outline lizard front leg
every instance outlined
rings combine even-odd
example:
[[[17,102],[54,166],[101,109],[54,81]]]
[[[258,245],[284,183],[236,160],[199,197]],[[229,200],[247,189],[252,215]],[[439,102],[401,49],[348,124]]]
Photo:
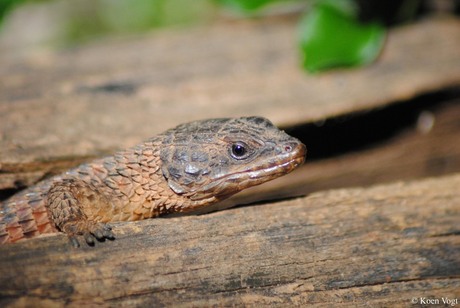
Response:
[[[114,239],[114,236],[109,226],[104,223],[96,221],[94,213],[103,206],[109,206],[109,201],[88,184],[81,180],[75,179],[64,179],[54,183],[50,188],[47,194],[46,205],[52,220],[57,228],[61,231],[67,234],[72,243],[76,247],[80,246],[76,236],[82,236],[88,245],[94,245],[96,239],[100,241],[107,239]]]

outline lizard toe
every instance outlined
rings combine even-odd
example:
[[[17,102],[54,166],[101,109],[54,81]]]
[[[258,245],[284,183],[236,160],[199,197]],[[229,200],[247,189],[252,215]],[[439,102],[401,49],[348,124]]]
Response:
[[[80,244],[77,238],[75,237],[77,236],[69,236],[69,238],[68,236],[69,240],[74,248],[79,248],[80,246]]]
[[[114,235],[111,227],[103,223],[93,223],[89,229],[90,233],[99,241],[105,241],[106,239],[110,239],[110,240],[114,239]]]
[[[105,237],[103,233],[103,230],[99,229],[97,229],[92,233],[95,238],[100,241],[104,239]]]
[[[85,233],[83,236],[86,242],[89,246],[94,246],[95,243],[93,235],[89,233]]]
[[[111,229],[107,229],[109,230],[104,230],[103,232],[103,236],[108,239],[112,240],[115,239],[114,233],[113,233]]]
[[[71,242],[74,247],[79,247],[80,245],[77,237],[82,236],[86,243],[90,246],[94,246],[96,241],[102,242],[108,239],[112,240],[115,238],[113,233],[110,227],[103,223],[96,222],[90,221],[73,221],[67,223],[62,229],[68,236]]]

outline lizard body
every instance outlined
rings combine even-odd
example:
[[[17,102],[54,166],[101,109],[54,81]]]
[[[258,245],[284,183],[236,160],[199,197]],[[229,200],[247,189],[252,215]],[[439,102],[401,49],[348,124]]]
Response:
[[[78,246],[77,236],[82,235],[88,244],[93,245],[95,240],[113,239],[114,235],[106,223],[114,221],[131,221],[155,217],[169,213],[190,211],[197,208],[213,204],[249,187],[260,184],[288,173],[305,161],[306,148],[301,142],[278,129],[269,120],[259,117],[245,117],[203,120],[180,125],[152,138],[141,144],[107,157],[81,165],[74,169],[46,180],[13,196],[0,205],[0,244],[12,242],[37,236],[41,234],[61,231],[67,234],[74,244]]]

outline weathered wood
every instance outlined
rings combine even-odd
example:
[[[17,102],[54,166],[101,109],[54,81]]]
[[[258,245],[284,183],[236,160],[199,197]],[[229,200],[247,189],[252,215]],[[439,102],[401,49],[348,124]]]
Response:
[[[434,107],[428,109],[434,121],[431,131],[423,132],[418,128],[416,119],[405,124],[405,128],[400,130],[397,134],[377,144],[355,150],[341,155],[315,161],[309,160],[308,153],[306,164],[292,174],[244,191],[221,206],[226,207],[236,204],[243,204],[263,200],[268,200],[303,195],[327,189],[357,186],[363,187],[375,184],[387,182],[445,175],[451,173],[460,172],[460,98],[447,101],[441,101]],[[310,135],[306,132],[298,132],[297,136],[303,139],[308,148],[312,153],[316,150]],[[334,140],[325,140],[324,136],[319,136],[320,142],[333,144]],[[373,129],[378,130],[378,126],[371,128],[363,126],[363,133]],[[398,109],[390,114],[398,119]],[[398,120],[389,119],[395,125],[399,125]],[[349,140],[353,143],[353,136],[349,136]],[[332,135],[331,138],[340,138]]]
[[[460,22],[455,19],[437,19],[395,29],[390,32],[386,47],[378,62],[362,69],[338,71],[322,75],[310,76],[300,70],[296,45],[296,25],[293,21],[245,22],[230,24],[220,24],[210,28],[156,33],[141,38],[104,42],[64,51],[23,55],[3,53],[0,62],[0,189],[17,189],[18,181],[27,186],[56,169],[55,161],[70,163],[132,145],[176,124],[200,118],[261,114],[271,119],[277,124],[290,125],[322,119],[335,115],[378,107],[398,100],[410,98],[418,94],[460,84]]]
[[[322,306],[333,304],[351,304],[361,306],[410,306],[412,298],[458,299],[460,286],[460,174],[451,176],[408,183],[400,183],[363,189],[345,189],[316,193],[307,197],[281,202],[233,209],[206,215],[147,220],[139,222],[114,224],[117,240],[73,250],[64,235],[55,235],[0,247],[0,306],[76,306],[80,305],[123,306],[135,304],[141,306],[172,306],[297,305],[315,304]]]
[[[0,306],[78,306],[167,305],[182,306],[239,305],[315,305],[409,306],[411,298],[458,298],[460,286],[460,193],[460,174],[421,182],[325,192],[283,202],[244,207],[211,214],[116,224],[117,241],[72,250],[65,236],[55,235],[0,248]],[[424,93],[460,84],[460,29],[458,20],[445,19],[427,21],[391,31],[386,48],[378,63],[363,69],[308,76],[297,70],[294,23],[289,22],[263,23],[239,23],[194,31],[162,33],[142,38],[97,44],[63,52],[28,56],[2,55],[0,68],[0,189],[12,189],[21,184],[29,185],[42,177],[117,148],[129,146],[175,124],[199,118],[256,114],[266,116],[286,126],[379,107]],[[358,152],[313,163],[287,177],[283,194],[304,193],[340,185],[358,185],[458,171],[460,151],[458,140],[458,101],[433,113],[437,122],[432,131],[424,136],[412,128],[377,148],[362,149]],[[280,192],[279,182],[261,186],[261,193],[269,199]]]

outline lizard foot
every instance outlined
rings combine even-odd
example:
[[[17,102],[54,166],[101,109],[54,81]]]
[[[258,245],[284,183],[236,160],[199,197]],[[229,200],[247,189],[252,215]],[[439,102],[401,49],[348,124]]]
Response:
[[[86,215],[85,210],[96,207],[98,209],[106,203],[104,197],[88,184],[81,180],[75,179],[65,179],[54,183],[50,188],[47,194],[46,204],[53,221],[58,229],[67,234],[74,247],[80,247],[78,237],[82,237],[88,245],[94,246],[96,241],[104,241],[107,239],[114,239],[114,235],[109,226],[103,223],[94,221]]]
[[[103,223],[96,222],[90,221],[73,221],[65,223],[62,229],[68,236],[71,242],[74,247],[79,247],[80,244],[77,237],[82,236],[87,244],[91,246],[95,246],[95,240],[102,242],[107,239],[111,240],[115,239],[114,235],[112,231],[111,227]]]

